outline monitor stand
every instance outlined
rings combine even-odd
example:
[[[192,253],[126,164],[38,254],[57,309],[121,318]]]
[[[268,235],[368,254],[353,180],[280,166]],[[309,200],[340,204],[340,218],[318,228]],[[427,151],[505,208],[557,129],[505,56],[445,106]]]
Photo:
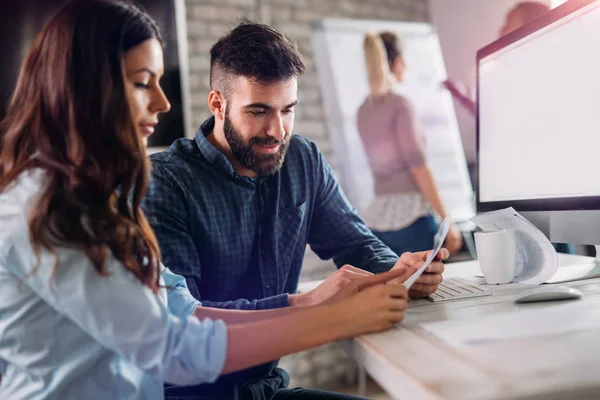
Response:
[[[600,258],[599,254],[600,234],[600,210],[566,210],[562,211],[544,211],[522,212],[521,214],[547,236],[551,242],[578,244],[596,244],[596,258],[559,253],[559,271],[546,283],[557,283],[585,279],[600,276]]]

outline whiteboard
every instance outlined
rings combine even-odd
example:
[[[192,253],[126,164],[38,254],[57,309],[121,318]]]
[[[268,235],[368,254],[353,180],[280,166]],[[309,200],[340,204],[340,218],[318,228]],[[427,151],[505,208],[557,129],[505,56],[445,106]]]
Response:
[[[395,91],[406,96],[414,105],[418,120],[423,128],[426,140],[425,155],[445,206],[456,221],[464,221],[475,215],[474,198],[451,96],[440,84],[447,78],[439,41],[435,30],[430,24],[422,23],[351,19],[326,19],[312,25],[312,40],[315,60],[320,82],[324,106],[340,183],[347,197],[360,214],[374,197],[373,180],[366,155],[356,125],[356,113],[369,92],[364,60],[363,39],[367,32],[391,31],[398,34],[402,39],[407,68],[403,83],[394,87]]]

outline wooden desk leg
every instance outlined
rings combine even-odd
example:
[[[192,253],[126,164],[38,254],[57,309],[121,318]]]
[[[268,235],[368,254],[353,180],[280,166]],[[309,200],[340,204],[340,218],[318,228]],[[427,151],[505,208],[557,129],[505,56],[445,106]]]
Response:
[[[364,397],[366,397],[367,393],[367,373],[365,367],[360,364],[359,363],[358,370],[358,386],[359,396]]]

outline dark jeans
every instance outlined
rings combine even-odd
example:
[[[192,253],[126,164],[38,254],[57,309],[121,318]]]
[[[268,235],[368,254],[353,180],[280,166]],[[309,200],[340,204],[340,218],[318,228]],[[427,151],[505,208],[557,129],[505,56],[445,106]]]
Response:
[[[364,400],[364,398],[345,394],[329,392],[324,391],[300,388],[293,388],[291,389],[282,389],[278,390],[272,400],[300,400],[304,399],[331,400]]]
[[[367,400],[361,397],[343,394],[310,389],[298,388],[278,389],[270,400],[307,400],[311,399],[322,400]],[[165,400],[232,400],[266,400],[266,398],[262,395],[255,396],[249,393],[239,395],[239,397],[228,398],[221,395],[215,396],[204,396],[200,397],[196,396],[166,396]]]
[[[228,381],[221,379],[220,385],[216,384],[197,387],[170,387],[167,385],[165,392],[165,400],[286,400],[301,399],[344,400],[366,400],[359,397],[323,391],[300,388],[287,388],[289,381],[289,375],[282,369],[278,368],[274,368],[271,372],[259,378],[249,380],[241,384],[232,384],[235,373],[229,375],[230,380]]]
[[[428,215],[417,220],[409,226],[400,230],[390,231],[372,231],[378,238],[399,256],[405,252],[414,252],[430,250],[433,246],[433,239],[438,227],[436,220],[432,215]]]

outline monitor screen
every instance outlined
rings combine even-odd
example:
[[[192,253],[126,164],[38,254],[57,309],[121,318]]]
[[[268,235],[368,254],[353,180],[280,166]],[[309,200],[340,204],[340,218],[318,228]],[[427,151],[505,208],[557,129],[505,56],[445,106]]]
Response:
[[[538,21],[517,31],[478,53],[478,99],[479,203],[494,202],[509,202],[546,199],[561,199],[566,202],[600,195],[600,2],[576,2],[580,4],[577,9],[569,9],[568,3],[550,12],[545,21]]]

